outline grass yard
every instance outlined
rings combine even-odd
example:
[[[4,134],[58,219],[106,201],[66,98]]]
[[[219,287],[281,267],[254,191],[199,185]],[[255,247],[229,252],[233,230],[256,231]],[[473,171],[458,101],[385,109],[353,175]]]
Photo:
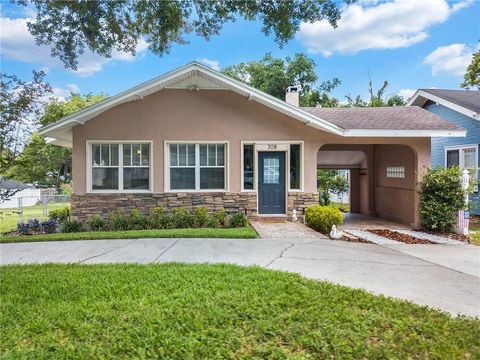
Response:
[[[141,265],[47,265],[5,266],[0,268],[0,356],[7,358],[68,358],[72,359],[103,358],[236,359],[267,359],[398,358],[423,359],[427,358],[460,359],[480,357],[480,321],[464,317],[454,318],[438,311],[332,284],[305,279],[295,274],[276,272],[255,267],[244,268],[231,265],[203,265],[171,264]]]
[[[330,203],[330,206],[337,208],[343,212],[349,212],[350,210],[350,205],[347,203],[339,203],[334,202]]]
[[[9,208],[5,209],[0,209],[0,233],[8,232],[16,230],[17,224],[20,220],[17,208]],[[35,205],[31,206],[23,207],[23,220],[25,221],[31,218],[46,219],[47,217],[43,215],[43,205]],[[69,203],[49,203],[47,209],[49,211],[58,208],[62,207],[69,206]]]
[[[29,242],[52,241],[86,240],[109,239],[125,239],[148,238],[256,238],[259,236],[251,226],[239,228],[197,228],[175,229],[159,229],[139,230],[117,231],[95,231],[71,233],[60,233],[22,236],[12,236],[0,235],[0,243]]]

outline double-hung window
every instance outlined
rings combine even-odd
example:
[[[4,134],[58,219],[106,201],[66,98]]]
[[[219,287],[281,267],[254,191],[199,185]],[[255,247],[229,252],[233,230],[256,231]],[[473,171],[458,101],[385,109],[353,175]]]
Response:
[[[478,164],[479,148],[477,144],[473,145],[468,145],[457,147],[446,147],[446,166],[449,167],[458,166],[462,170],[467,169],[471,177],[471,181],[474,185],[474,191],[478,193]]]
[[[151,152],[149,143],[90,143],[91,157],[90,187],[92,191],[148,191],[150,188],[150,174]]]
[[[169,175],[168,183],[170,190],[226,190],[226,143],[201,143],[197,144],[189,143],[184,144],[180,143],[168,143]]]

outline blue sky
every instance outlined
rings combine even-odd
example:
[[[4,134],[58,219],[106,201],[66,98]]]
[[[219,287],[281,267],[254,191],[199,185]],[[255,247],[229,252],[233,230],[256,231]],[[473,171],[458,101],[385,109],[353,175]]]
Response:
[[[389,1],[361,0],[356,4],[346,9],[337,29],[333,29],[326,23],[304,24],[295,38],[281,49],[271,37],[263,35],[260,22],[238,21],[225,26],[219,35],[208,41],[192,35],[188,37],[190,44],[173,46],[169,54],[159,57],[147,50],[145,42],[139,45],[138,55],[134,57],[117,52],[111,59],[104,59],[90,53],[81,58],[79,72],[64,69],[60,61],[49,56],[49,47],[36,47],[24,24],[32,15],[31,11],[5,2],[1,7],[0,39],[1,71],[15,74],[26,79],[30,78],[32,69],[46,69],[47,79],[53,86],[58,97],[66,97],[70,91],[85,93],[106,93],[112,95],[193,60],[200,60],[213,67],[223,67],[244,61],[259,60],[267,51],[278,57],[292,56],[296,53],[303,52],[314,59],[320,80],[327,80],[337,76],[343,83],[332,93],[343,101],[346,94],[366,96],[369,73],[376,88],[386,79],[390,84],[386,94],[398,93],[408,96],[416,88],[458,88],[473,52],[477,50],[480,37],[480,0],[462,0],[456,1],[436,0],[393,0]]]

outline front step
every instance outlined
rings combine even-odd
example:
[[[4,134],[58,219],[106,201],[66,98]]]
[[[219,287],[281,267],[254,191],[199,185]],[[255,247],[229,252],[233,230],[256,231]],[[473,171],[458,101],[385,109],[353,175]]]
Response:
[[[258,222],[265,223],[278,223],[287,222],[288,220],[288,216],[286,215],[258,215],[257,220]]]

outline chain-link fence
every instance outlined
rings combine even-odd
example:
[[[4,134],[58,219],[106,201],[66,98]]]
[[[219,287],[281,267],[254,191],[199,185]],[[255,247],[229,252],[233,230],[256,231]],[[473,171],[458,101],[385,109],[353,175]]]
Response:
[[[22,222],[34,218],[41,220],[48,218],[48,213],[53,209],[55,209],[70,205],[70,195],[57,195],[41,194],[38,196],[31,196],[13,197],[9,199],[8,204],[4,204],[0,210],[0,233],[12,231],[16,229],[18,222]]]

